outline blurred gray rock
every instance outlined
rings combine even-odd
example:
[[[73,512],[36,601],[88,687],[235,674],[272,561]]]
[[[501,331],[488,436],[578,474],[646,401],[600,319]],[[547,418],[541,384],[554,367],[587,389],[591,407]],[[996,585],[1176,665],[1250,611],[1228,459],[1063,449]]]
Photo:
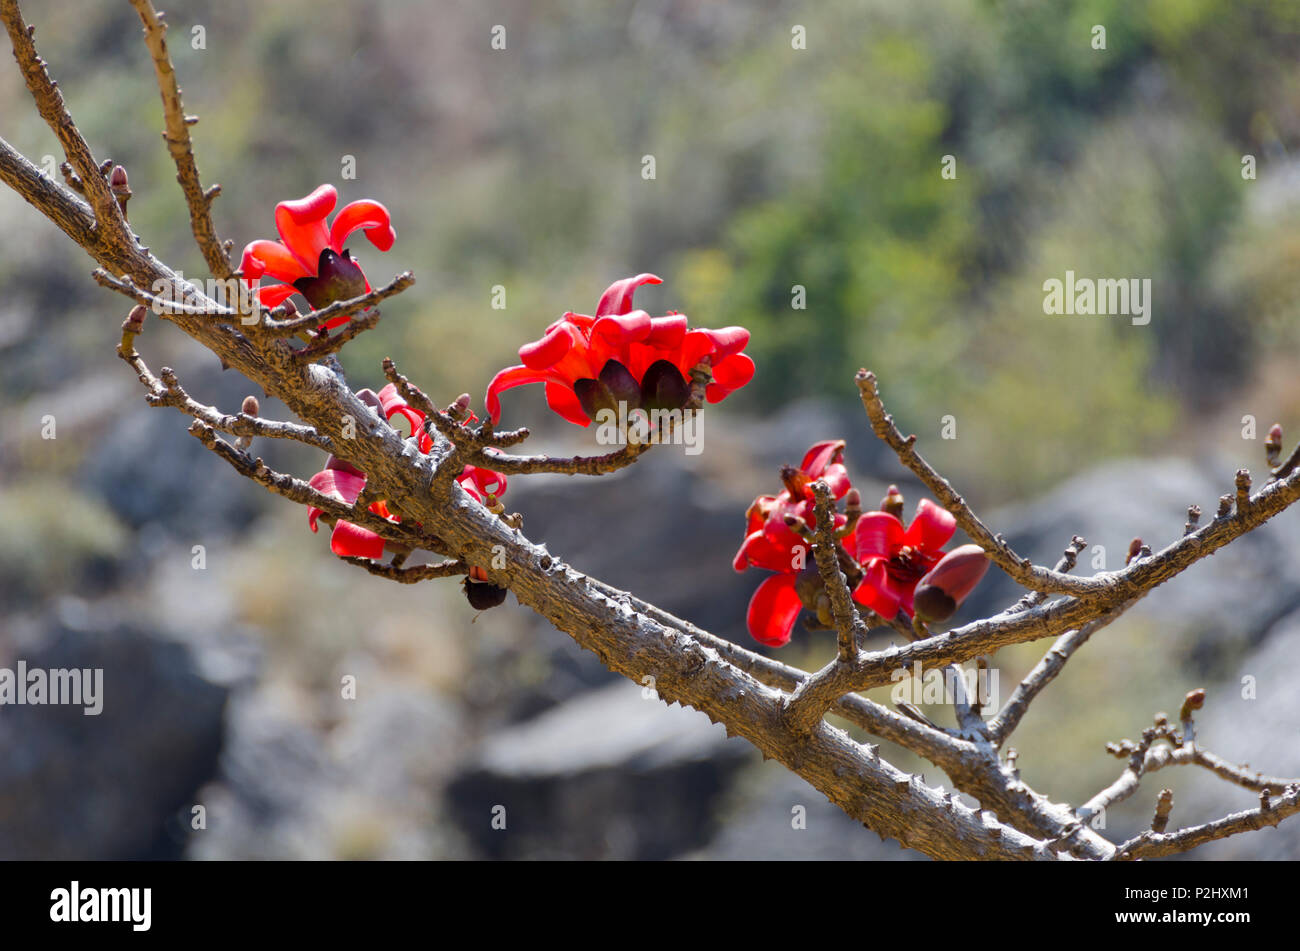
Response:
[[[525,723],[511,725],[485,738],[447,793],[449,811],[477,854],[492,858],[665,859],[702,846],[715,832],[714,806],[739,765],[758,756],[746,742],[726,739],[724,730],[697,711],[645,698],[637,685],[623,681],[576,697]],[[504,807],[505,829],[493,829],[492,820],[496,807]]]
[[[437,791],[444,786],[462,746],[460,718],[454,706],[430,691],[371,672],[364,677],[365,688],[355,700],[334,699],[332,717],[301,695],[270,685],[237,693],[230,706],[230,739],[222,752],[220,775],[200,795],[209,812],[208,829],[193,834],[188,857],[200,859],[424,859],[455,856],[464,849],[437,815]]]
[[[226,690],[200,676],[187,647],[132,628],[82,629],[55,628],[36,643],[19,646],[0,636],[0,665],[14,669],[21,658],[31,668],[103,668],[102,713],[87,717],[81,705],[0,705],[0,797],[0,859],[158,859],[179,857],[195,792],[215,773],[222,738]]]

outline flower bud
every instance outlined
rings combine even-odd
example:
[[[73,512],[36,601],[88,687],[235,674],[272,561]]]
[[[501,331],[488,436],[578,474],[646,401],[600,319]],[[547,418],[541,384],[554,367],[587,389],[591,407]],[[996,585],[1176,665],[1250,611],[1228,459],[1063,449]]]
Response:
[[[127,204],[133,193],[129,186],[127,173],[124,167],[120,165],[114,165],[108,175],[108,182],[110,190],[117,202],[125,218],[126,215]]]
[[[362,402],[376,411],[376,413],[382,417],[384,413],[383,405],[377,394],[369,387],[356,391],[355,396]]]
[[[467,599],[470,605],[477,610],[481,611],[500,605],[505,601],[507,589],[487,582],[479,582],[466,578],[463,583],[463,588]]]
[[[447,413],[454,420],[458,422],[463,422],[468,418],[471,401],[471,396],[467,393],[462,393],[457,398],[447,409]]]
[[[1180,711],[1180,721],[1186,721],[1190,718],[1193,711],[1199,710],[1203,707],[1206,697],[1206,692],[1204,688],[1198,688],[1187,693]]]
[[[1280,423],[1275,423],[1268,432],[1265,444],[1266,459],[1270,466],[1276,466],[1280,460],[1282,445],[1283,431]]]
[[[122,325],[123,332],[138,334],[142,332],[145,320],[149,309],[142,304],[137,304],[131,310]]]
[[[240,410],[245,414],[251,416],[256,416],[260,411],[260,405],[258,399],[253,395],[248,395],[244,399]]]
[[[880,504],[880,510],[902,520],[904,508],[904,498],[897,486],[891,484]]]
[[[857,524],[862,514],[862,505],[861,494],[857,488],[850,488],[845,497],[845,523],[836,533],[838,538],[843,539],[853,534]]]
[[[987,555],[978,545],[968,544],[959,547],[946,554],[917,584],[914,594],[914,615],[924,621],[940,622],[949,618],[978,584],[988,569],[989,563]]]

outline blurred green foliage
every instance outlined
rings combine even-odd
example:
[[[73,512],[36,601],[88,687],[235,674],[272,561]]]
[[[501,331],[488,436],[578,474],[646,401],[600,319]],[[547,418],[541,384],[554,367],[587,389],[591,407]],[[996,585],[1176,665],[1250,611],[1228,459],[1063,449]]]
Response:
[[[421,283],[390,306],[382,334],[362,337],[344,360],[357,383],[377,383],[376,360],[390,353],[443,400],[467,390],[478,402],[490,375],[564,310],[590,311],[605,284],[648,269],[667,279],[637,298],[649,310],[684,309],[699,325],[747,325],[759,375],[722,410],[762,412],[807,395],[853,401],[852,371],[872,367],[902,425],[926,437],[951,413],[965,439],[934,448],[938,461],[1002,498],[1039,486],[1090,458],[1147,450],[1179,437],[1174,422],[1239,385],[1259,354],[1293,339],[1293,229],[1261,198],[1287,171],[1285,147],[1300,125],[1299,6],[1258,0],[1029,0],[787,3],[479,3],[358,2],[345,5],[179,0],[171,6],[172,40],[205,176],[224,185],[217,225],[238,244],[273,233],[272,206],[330,180],[345,200],[374,196],[393,208],[399,243],[385,256],[359,240],[353,247],[374,281],[410,266]],[[132,220],[155,250],[200,274],[165,152],[156,143],[157,98],[132,12],[117,4],[50,4],[40,14],[44,50],[98,152],[129,164],[133,185]],[[37,237],[2,237],[0,346],[16,352],[0,388],[8,397],[27,396],[104,352],[76,308],[113,309],[102,293],[64,278],[85,269],[85,259],[36,224]],[[1152,278],[1155,316],[1146,328],[1120,318],[1046,317],[1041,284],[1069,270],[1081,276]],[[15,75],[0,83],[3,134],[35,158],[55,151]],[[507,415],[534,426],[547,418],[539,400],[522,391],[506,396]],[[64,332],[59,349],[39,345],[36,324]],[[507,51],[487,51],[492,25],[507,26]],[[2,214],[32,221],[13,196],[0,196]],[[1256,155],[1260,181],[1243,181],[1239,161]],[[507,288],[506,310],[490,307],[493,286]],[[1097,24],[1106,26],[1105,50],[1092,47]],[[655,179],[641,177],[646,155],[655,156]],[[356,181],[340,177],[347,157],[355,159]],[[807,49],[794,49],[793,28],[806,30]],[[955,180],[941,175],[945,155],[955,160]],[[187,41],[203,26],[205,46]]]

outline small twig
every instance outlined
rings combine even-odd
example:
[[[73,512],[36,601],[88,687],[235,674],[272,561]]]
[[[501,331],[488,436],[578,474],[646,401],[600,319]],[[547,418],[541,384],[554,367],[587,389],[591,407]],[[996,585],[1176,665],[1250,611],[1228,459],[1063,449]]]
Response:
[[[164,138],[178,173],[177,177],[189,209],[192,229],[197,244],[212,275],[219,280],[225,280],[233,274],[230,259],[215,229],[211,215],[211,204],[220,191],[217,185],[205,192],[196,166],[189,129],[198,119],[185,114],[181,96],[165,38],[167,25],[149,0],[130,0],[142,21],[146,42],[153,60],[158,86],[163,104],[165,123]]]
[[[349,318],[411,287],[416,281],[410,270],[400,274],[385,286],[358,297],[330,304],[323,308],[283,320],[272,319],[269,314],[254,329],[279,337],[290,337],[299,333],[316,331],[327,323],[343,317]]]
[[[1086,548],[1087,542],[1082,536],[1074,535],[1057,563],[1054,570],[1059,573],[1068,573],[1075,568],[1079,554]],[[1023,611],[1042,603],[1047,599],[1047,593],[1039,591],[1030,591],[1007,611],[1014,612]]]
[[[348,556],[344,556],[340,559],[349,564],[362,568],[371,574],[404,584],[412,584],[427,580],[466,574],[469,569],[465,562],[458,560],[449,560],[433,564],[404,568],[394,559],[394,564],[380,564],[367,559]]]
[[[155,376],[137,351],[124,352],[119,347],[119,354],[132,368],[147,391],[147,401],[153,407],[173,407],[220,432],[234,436],[247,438],[262,436],[278,439],[290,439],[329,452],[333,451],[333,440],[319,434],[313,428],[293,423],[269,420],[242,412],[238,414],[224,414],[212,406],[199,403],[189,396],[170,367],[161,368],[159,375]]]
[[[13,52],[38,111],[58,139],[66,156],[78,175],[82,191],[93,210],[97,229],[123,242],[130,241],[130,232],[104,173],[66,107],[62,94],[49,74],[46,62],[39,56],[34,43],[35,27],[25,24],[17,0],[0,0],[0,16],[10,36]]]
[[[1280,798],[1273,800],[1267,808],[1259,808],[1236,813],[1215,821],[1181,829],[1173,833],[1161,833],[1148,830],[1121,844],[1113,856],[1114,860],[1126,861],[1160,857],[1185,852],[1207,843],[1240,833],[1278,825],[1282,820],[1300,812],[1300,786],[1290,786]]]
[[[346,344],[367,330],[371,329],[381,320],[381,314],[378,308],[373,308],[352,319],[337,333],[330,336],[319,336],[311,343],[295,352],[294,356],[297,361],[307,363],[315,362],[342,349]]]
[[[1085,822],[1106,808],[1128,798],[1136,792],[1145,770],[1146,753],[1158,735],[1156,728],[1150,727],[1143,731],[1141,742],[1133,746],[1128,765],[1118,778],[1111,784],[1075,810],[1076,815]]]
[[[303,505],[315,507],[321,510],[323,518],[329,521],[343,519],[368,529],[383,537],[386,542],[399,548],[425,548],[439,550],[435,539],[425,538],[423,534],[404,524],[391,522],[365,509],[346,504],[333,497],[320,492],[307,483],[288,475],[271,469],[259,458],[253,459],[218,437],[215,429],[197,418],[187,430],[209,449],[225,460],[241,474],[276,494]]]
[[[989,739],[996,746],[1001,746],[1017,727],[1033,701],[1058,675],[1066,663],[1094,634],[1115,621],[1128,609],[1129,604],[1125,604],[1083,625],[1060,636],[1039,662],[1016,687],[1001,710],[987,723]]]
[[[958,526],[988,553],[991,560],[1000,567],[1014,580],[1030,590],[1078,595],[1095,592],[1096,585],[1035,564],[1016,554],[1001,535],[995,535],[978,517],[964,499],[914,448],[916,436],[903,437],[880,400],[875,374],[861,369],[855,377],[860,395],[875,434],[894,451],[902,463],[914,472],[948,511],[956,518]]]
[[[1173,804],[1173,791],[1167,788],[1160,792],[1150,828],[1152,832],[1163,833],[1167,827]]]
[[[102,286],[116,291],[138,302],[147,306],[160,316],[186,315],[191,316],[215,316],[227,319],[239,316],[236,312],[211,302],[204,305],[194,305],[174,300],[166,300],[136,286],[129,276],[115,277],[103,268],[97,268],[91,273],[94,280]],[[184,292],[184,286],[178,283],[174,287]]]

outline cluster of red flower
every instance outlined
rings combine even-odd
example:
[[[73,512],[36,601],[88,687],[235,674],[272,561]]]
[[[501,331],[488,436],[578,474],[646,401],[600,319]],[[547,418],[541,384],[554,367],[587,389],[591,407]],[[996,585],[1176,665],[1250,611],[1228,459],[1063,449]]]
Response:
[[[587,427],[602,409],[681,409],[690,400],[692,371],[703,364],[710,371],[704,398],[714,404],[750,382],[755,363],[743,351],[750,333],[742,327],[690,328],[686,316],[673,312],[657,318],[632,306],[636,288],[661,282],[656,275],[642,274],[616,282],[603,293],[592,316],[569,312],[548,327],[542,338],[519,348],[520,364],[499,371],[488,385],[484,404],[493,423],[500,421],[500,393],[525,384],[543,382],[548,406],[567,421]],[[900,522],[901,496],[890,496],[879,512],[835,515],[841,548],[862,567],[862,579],[853,592],[855,599],[888,620],[901,611],[935,620],[946,619],[981,578],[988,561],[976,546],[964,546],[945,556],[941,549],[955,531],[953,516],[923,499],[909,528]],[[281,202],[274,213],[280,241],[258,240],[244,248],[241,274],[265,307],[274,307],[299,292],[314,309],[367,294],[371,286],[344,243],[358,229],[382,252],[393,246],[395,235],[387,208],[373,200],[352,201],[327,223],[337,201],[336,189],[324,184],[303,199]],[[816,598],[819,581],[806,561],[807,543],[788,523],[816,525],[811,482],[824,479],[837,501],[852,490],[842,459],[843,440],[813,445],[798,468],[783,469],[784,492],[757,498],[748,511],[747,535],[734,563],[738,571],[754,565],[777,573],[759,585],[746,616],[751,634],[762,643],[777,646],[787,643],[800,609]],[[361,495],[366,474],[333,455],[310,482],[318,490],[351,505]],[[423,413],[405,403],[391,384],[378,393],[361,393],[386,420],[402,415],[422,453],[432,448]],[[334,523],[330,545],[335,554],[372,559],[381,558],[386,544],[380,535],[343,519]],[[507,487],[503,475],[468,465],[457,480],[473,498],[492,506]],[[369,511],[396,522],[400,520],[383,500],[370,503]],[[322,511],[311,508],[308,523],[314,532]],[[262,276],[283,282],[260,288]]]

